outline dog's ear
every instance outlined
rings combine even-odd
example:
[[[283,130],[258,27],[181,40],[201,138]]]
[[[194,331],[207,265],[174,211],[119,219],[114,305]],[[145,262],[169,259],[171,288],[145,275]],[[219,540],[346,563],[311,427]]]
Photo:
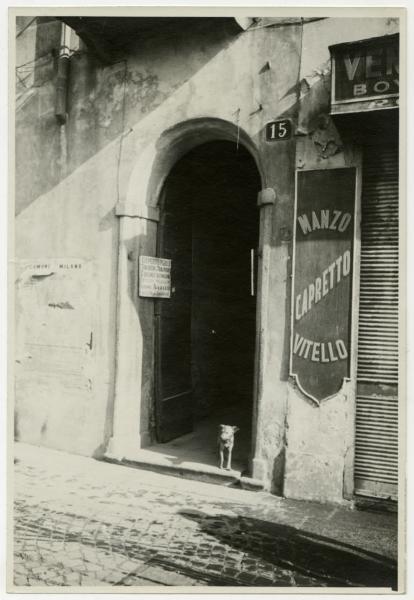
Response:
[[[239,431],[241,429],[237,426],[233,426],[233,432],[235,433]]]

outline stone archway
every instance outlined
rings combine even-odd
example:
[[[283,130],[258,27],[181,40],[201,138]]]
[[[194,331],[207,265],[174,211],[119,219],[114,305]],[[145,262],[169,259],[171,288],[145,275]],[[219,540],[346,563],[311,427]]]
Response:
[[[200,118],[179,123],[164,131],[157,140],[143,148],[129,178],[124,199],[116,206],[116,213],[119,218],[119,246],[118,267],[116,373],[113,425],[113,433],[106,455],[118,459],[127,458],[132,460],[141,447],[147,446],[151,439],[149,428],[151,419],[151,407],[153,403],[154,371],[154,337],[152,324],[154,315],[152,300],[138,298],[137,287],[138,259],[140,254],[156,255],[157,226],[159,219],[159,197],[166,178],[176,162],[193,148],[209,141],[223,140],[242,145],[251,155],[256,164],[263,188],[266,184],[257,148],[247,133],[228,121],[217,119]],[[259,277],[257,297],[257,327],[255,369],[255,392],[253,418],[253,456],[255,452],[255,439],[257,435],[254,421],[258,411],[258,401],[263,345],[260,340],[263,307],[262,290],[268,288],[262,277],[262,270],[259,265]],[[262,193],[258,203],[262,208],[260,216],[260,244],[264,244],[263,229],[265,221],[265,213],[271,210],[274,198]]]
[[[197,118],[178,123],[167,129],[155,140],[146,145],[140,154],[129,177],[124,196],[124,200],[118,204],[116,209],[117,215],[121,217],[125,216],[146,218],[158,220],[158,205],[160,193],[165,180],[174,164],[185,154],[195,147],[206,142],[217,140],[230,141],[245,147],[248,152],[252,155],[262,180],[262,187],[266,187],[265,173],[262,167],[257,147],[250,137],[245,131],[229,121],[215,118]]]

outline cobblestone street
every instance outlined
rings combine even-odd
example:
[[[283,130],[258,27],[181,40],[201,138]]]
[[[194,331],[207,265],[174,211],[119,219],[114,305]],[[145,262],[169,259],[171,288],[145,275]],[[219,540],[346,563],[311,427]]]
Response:
[[[276,498],[270,495],[188,481],[18,443],[16,447],[15,482],[14,586],[19,586],[162,586],[211,586],[392,587],[396,587],[397,520],[396,514],[356,510]]]

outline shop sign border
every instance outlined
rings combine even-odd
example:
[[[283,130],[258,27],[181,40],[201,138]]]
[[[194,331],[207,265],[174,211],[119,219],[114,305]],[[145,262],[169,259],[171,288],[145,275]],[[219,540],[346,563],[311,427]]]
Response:
[[[355,279],[357,274],[356,263],[356,250],[355,246],[357,230],[357,221],[359,217],[358,204],[358,174],[359,168],[355,165],[327,168],[324,169],[311,167],[309,168],[300,168],[295,170],[294,222],[293,232],[292,255],[291,298],[291,323],[289,355],[289,376],[290,380],[305,397],[311,400],[319,407],[324,402],[336,397],[343,392],[344,388],[352,379],[354,356],[354,311],[353,307],[354,301]],[[353,251],[351,265],[351,293],[349,335],[349,376],[342,377],[342,382],[338,390],[320,400],[304,389],[300,383],[297,373],[293,373],[293,340],[295,331],[294,326],[295,288],[296,241],[298,202],[298,176],[299,172],[326,171],[334,170],[338,168],[353,169],[355,173],[354,200],[353,205],[353,240],[352,238]]]
[[[400,92],[387,92],[368,95],[355,96],[347,98],[336,98],[337,68],[337,60],[343,55],[345,47],[350,49],[363,48],[380,47],[381,42],[385,43],[391,46],[394,42],[398,46],[399,58],[401,57],[401,43],[399,33],[385,36],[390,39],[384,39],[384,35],[374,39],[370,38],[347,43],[331,45],[329,48],[330,52],[331,74],[331,107],[357,103],[364,103],[368,104],[376,100],[393,99],[399,99]],[[364,108],[361,110],[368,110]]]

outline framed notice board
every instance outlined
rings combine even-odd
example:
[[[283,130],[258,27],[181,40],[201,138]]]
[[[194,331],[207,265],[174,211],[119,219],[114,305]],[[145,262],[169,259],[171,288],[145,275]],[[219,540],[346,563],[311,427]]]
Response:
[[[336,394],[341,389],[344,379],[350,378],[352,291],[355,220],[356,168],[340,168],[327,170],[297,171],[294,240],[294,252],[292,298],[292,327],[290,363],[290,373],[303,393],[318,403]]]
[[[171,260],[163,258],[153,257],[141,255],[139,258],[139,297],[167,298],[171,298]]]

